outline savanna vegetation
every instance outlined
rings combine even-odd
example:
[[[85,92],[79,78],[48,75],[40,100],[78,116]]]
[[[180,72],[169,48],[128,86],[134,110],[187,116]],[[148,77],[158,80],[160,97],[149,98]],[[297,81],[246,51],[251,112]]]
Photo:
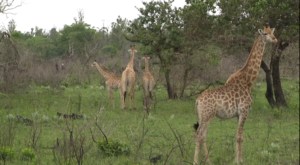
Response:
[[[248,0],[244,1],[186,0],[186,5],[182,8],[173,7],[171,1],[143,2],[143,6],[136,8],[141,14],[134,20],[118,17],[109,27],[96,28],[84,21],[84,11],[79,11],[72,24],[60,29],[52,28],[49,32],[35,26],[27,32],[17,31],[17,22],[11,20],[8,26],[1,29],[0,37],[0,164],[134,164],[138,165],[147,164],[193,164],[195,143],[193,125],[198,119],[195,114],[194,99],[206,89],[217,87],[225,83],[228,77],[239,69],[245,64],[254,41],[258,36],[257,30],[267,24],[276,28],[275,34],[279,42],[268,45],[261,66],[261,70],[252,91],[253,104],[244,128],[243,158],[245,164],[299,164],[299,1],[289,0]],[[129,45],[136,45],[137,52],[134,61],[134,69],[137,75],[135,90],[136,109],[121,111],[120,106],[120,96],[118,91],[114,91],[116,109],[109,107],[107,90],[105,86],[105,80],[91,64],[95,59],[108,70],[120,77],[130,58]],[[207,141],[211,163],[216,164],[234,164],[237,120],[221,120],[215,117],[209,126]],[[143,93],[141,80],[144,70],[144,61],[140,58],[145,54],[151,57],[149,67],[156,80],[156,85],[153,95],[152,109],[149,115],[143,111]],[[10,13],[16,7],[23,7],[10,1],[0,0],[0,14]]]

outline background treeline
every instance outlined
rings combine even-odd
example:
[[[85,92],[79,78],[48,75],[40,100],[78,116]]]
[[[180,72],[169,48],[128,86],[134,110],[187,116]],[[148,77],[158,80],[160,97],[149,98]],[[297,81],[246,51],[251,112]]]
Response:
[[[269,25],[276,28],[275,33],[279,43],[268,46],[265,56],[261,65],[262,69],[259,79],[266,80],[267,87],[266,98],[271,106],[287,106],[281,84],[280,78],[298,78],[299,72],[299,1],[291,0],[249,0],[245,1],[187,0],[183,8],[172,7],[173,0],[159,1],[143,2],[143,6],[137,9],[140,13],[136,19],[128,20],[119,16],[109,27],[95,28],[84,20],[84,11],[80,10],[71,25],[66,25],[61,29],[52,28],[49,32],[36,26],[27,32],[21,32],[17,30],[17,22],[11,20],[7,27],[3,27],[0,36],[0,92],[14,91],[20,87],[26,88],[32,85],[48,85],[56,87],[91,83],[100,79],[100,83],[104,84],[104,81],[95,70],[90,68],[89,64],[96,59],[106,68],[120,76],[130,57],[128,51],[129,45],[135,44],[138,51],[135,60],[135,67],[138,77],[137,85],[140,85],[140,79],[143,73],[144,63],[140,58],[145,54],[152,57],[150,69],[157,81],[166,87],[169,99],[188,97],[199,94],[201,85],[212,85],[216,83],[224,83],[229,76],[243,66],[247,59],[253,44],[258,35],[257,30],[265,25]]]

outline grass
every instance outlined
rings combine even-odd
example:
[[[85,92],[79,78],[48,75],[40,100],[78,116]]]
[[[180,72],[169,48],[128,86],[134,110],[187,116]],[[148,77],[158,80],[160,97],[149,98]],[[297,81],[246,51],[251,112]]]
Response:
[[[156,164],[172,164],[176,165],[191,164],[193,160],[195,143],[192,125],[198,120],[195,114],[194,103],[197,96],[188,99],[168,101],[165,89],[159,86],[155,89],[155,97],[152,111],[148,117],[142,110],[143,93],[141,89],[134,90],[137,109],[120,111],[120,97],[117,91],[114,92],[116,109],[108,108],[107,90],[97,85],[84,85],[58,89],[47,87],[33,87],[27,90],[21,90],[11,94],[0,94],[0,116],[1,122],[0,147],[11,147],[15,155],[4,163],[9,164],[115,164],[145,165],[151,163],[149,159],[162,154],[162,158]],[[254,102],[244,128],[243,158],[246,165],[267,164],[299,164],[299,91],[298,80],[284,80],[282,84],[286,95],[289,107],[277,109],[271,109],[264,96],[265,88],[265,83],[258,84],[253,87],[252,97]],[[234,164],[235,154],[235,137],[237,129],[237,119],[225,120],[214,118],[208,127],[207,142],[210,154],[210,159],[213,164]],[[109,139],[125,144],[129,144],[130,154],[113,157],[109,157],[101,153],[93,140],[90,129],[96,142],[102,141],[104,137],[98,127],[99,126]],[[68,114],[76,113],[84,115],[84,119],[65,119],[57,117],[57,112]],[[32,148],[36,155],[32,160],[22,158],[22,151],[26,148]],[[19,122],[15,116],[19,115],[34,120],[34,125],[25,125],[24,122]],[[70,131],[72,131],[74,143],[70,143]],[[57,138],[59,142],[59,148],[50,149],[57,144]],[[96,126],[95,120],[96,116],[98,121]],[[83,156],[79,157],[82,150]]]

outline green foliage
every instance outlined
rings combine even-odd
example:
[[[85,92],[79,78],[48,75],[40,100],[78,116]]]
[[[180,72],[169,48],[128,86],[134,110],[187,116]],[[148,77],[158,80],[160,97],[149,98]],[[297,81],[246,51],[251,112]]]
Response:
[[[106,46],[102,47],[102,52],[109,55],[110,57],[114,57],[116,55],[117,51],[117,50],[114,46],[110,45],[104,45]]]
[[[76,22],[78,23],[74,23],[71,25],[65,25],[63,29],[60,32],[61,34],[58,40],[62,49],[63,49],[65,53],[73,53],[79,57],[83,56],[86,50],[85,51],[87,45],[91,44],[94,39],[96,31],[96,30],[91,28],[90,25],[83,22]],[[70,49],[72,49],[76,52],[69,52]]]
[[[8,160],[10,160],[14,157],[15,153],[12,148],[8,147],[0,147],[0,160],[4,160],[2,161],[4,162]]]
[[[36,52],[38,57],[43,58],[48,58],[57,56],[57,54],[56,47],[54,43],[51,39],[43,37],[37,36],[36,37],[30,38],[28,39],[26,43],[28,47],[28,48],[34,52]]]
[[[107,156],[113,156],[128,155],[130,152],[130,145],[129,143],[121,142],[117,140],[108,139],[108,143],[107,143],[105,138],[104,137],[102,141],[97,143],[97,146],[98,148],[101,152],[102,153]]]
[[[280,119],[281,115],[281,111],[277,108],[276,107],[273,111],[273,117],[277,119]]]
[[[24,36],[23,35],[20,31],[16,31],[12,33],[11,36],[13,39],[22,40],[23,40]]]
[[[23,150],[22,148],[21,155],[23,160],[30,160],[31,161],[36,158],[36,154],[34,150],[30,148],[24,148]]]
[[[163,2],[159,1],[152,1],[150,2],[143,2],[144,8],[138,8],[139,13],[140,11],[140,16],[132,22],[129,28],[127,29],[128,33],[126,37],[129,41],[141,43],[145,46],[151,46],[151,47],[146,54],[158,54],[159,58],[160,58],[162,63],[168,63],[172,58],[171,54],[164,54],[167,56],[165,57],[162,56],[162,51],[167,50],[173,49],[174,52],[180,50],[182,42],[183,41],[181,35],[180,31],[183,26],[183,23],[180,17],[180,11],[176,7],[172,9],[171,5],[173,1],[167,1]]]

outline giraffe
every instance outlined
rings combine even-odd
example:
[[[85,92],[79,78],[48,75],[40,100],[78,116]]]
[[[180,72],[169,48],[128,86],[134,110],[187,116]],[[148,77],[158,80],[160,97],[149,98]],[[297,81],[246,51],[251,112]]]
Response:
[[[264,25],[264,30],[259,29],[258,31],[260,35],[255,42],[245,65],[239,70],[235,73],[230,76],[227,81],[223,86],[217,88],[205,90],[196,100],[195,105],[196,114],[197,114],[200,120],[200,123],[195,124],[196,131],[195,135],[196,141],[195,153],[194,158],[194,165],[198,164],[198,157],[200,150],[200,145],[204,145],[203,146],[205,153],[205,161],[210,162],[207,149],[206,142],[207,129],[210,122],[215,116],[222,119],[229,119],[234,117],[238,117],[238,125],[236,137],[236,157],[235,161],[238,163],[243,163],[242,154],[243,132],[243,127],[249,112],[252,103],[251,92],[251,88],[255,80],[258,75],[264,51],[267,42],[277,42],[277,40],[273,33],[274,33],[275,28],[265,27]]]
[[[92,64],[92,66],[95,66],[99,72],[105,79],[106,80],[105,83],[107,87],[109,94],[109,108],[111,105],[111,99],[113,103],[113,109],[115,109],[114,97],[113,93],[113,89],[119,89],[120,94],[121,98],[121,104],[122,102],[122,91],[120,83],[121,82],[121,78],[117,77],[115,74],[104,69],[102,65],[95,60]]]
[[[135,45],[131,45],[130,48],[131,54],[132,54],[129,62],[127,65],[126,69],[123,71],[121,79],[122,96],[122,108],[123,110],[126,109],[126,100],[127,88],[129,85],[130,89],[130,110],[131,108],[131,101],[133,101],[134,106],[136,109],[134,94],[135,79],[136,80],[135,76],[135,72],[133,68],[134,62],[134,52],[136,52],[135,47]]]
[[[144,99],[144,110],[148,112],[148,106],[151,111],[152,90],[153,91],[155,84],[154,78],[153,77],[149,70],[149,67],[148,60],[151,58],[146,55],[145,56],[141,58],[144,58],[145,60],[145,72],[143,78],[143,83]]]

